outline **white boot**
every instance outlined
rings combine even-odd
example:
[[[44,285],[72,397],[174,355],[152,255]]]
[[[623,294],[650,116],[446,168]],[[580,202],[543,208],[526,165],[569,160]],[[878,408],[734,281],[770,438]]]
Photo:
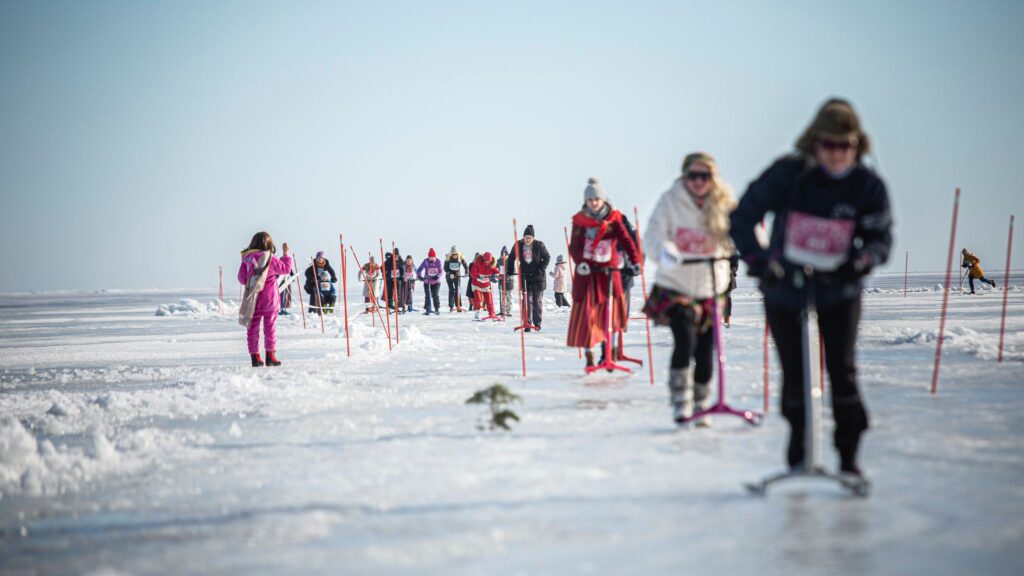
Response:
[[[672,407],[673,418],[676,422],[681,424],[686,419],[692,416],[694,408],[693,393],[693,373],[691,369],[687,368],[681,369],[670,369],[670,375],[668,385],[670,393],[670,400]]]
[[[698,413],[711,407],[710,390],[710,382],[694,383],[693,395],[694,397],[694,412]],[[697,427],[710,427],[710,420],[707,416],[703,416],[694,421]]]

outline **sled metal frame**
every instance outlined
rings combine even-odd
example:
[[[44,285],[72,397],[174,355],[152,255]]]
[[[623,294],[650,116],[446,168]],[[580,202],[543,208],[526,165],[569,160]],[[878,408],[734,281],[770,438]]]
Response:
[[[681,425],[713,415],[730,415],[739,417],[752,426],[759,426],[763,419],[763,414],[750,410],[740,410],[732,407],[726,401],[725,374],[725,355],[721,327],[722,322],[721,311],[718,305],[717,280],[715,269],[715,263],[723,260],[728,261],[731,257],[711,257],[708,258],[682,259],[679,264],[687,264],[706,263],[711,267],[712,291],[712,297],[705,301],[705,305],[709,305],[712,313],[712,330],[717,362],[718,390],[717,401],[709,408],[697,412],[688,418],[678,419],[677,423]]]
[[[590,374],[603,369],[612,372],[616,370],[625,372],[630,375],[633,371],[629,368],[615,362],[612,355],[612,341],[614,337],[612,330],[612,313],[614,298],[614,274],[619,272],[617,268],[607,268],[603,270],[608,275],[608,289],[605,308],[605,327],[604,360],[597,364],[585,367],[585,374]],[[621,349],[621,339],[620,341],[620,351]],[[621,338],[621,330],[619,334]]]
[[[802,364],[803,372],[802,376],[805,417],[804,450],[805,465],[771,475],[757,482],[745,484],[746,489],[753,494],[764,496],[770,487],[788,480],[822,480],[834,482],[858,497],[867,497],[871,485],[866,479],[850,474],[829,472],[821,463],[820,442],[818,437],[821,425],[821,403],[822,391],[813,385],[813,379],[811,373],[810,328],[812,320],[817,324],[817,311],[812,286],[814,278],[812,269],[806,267],[802,274],[798,273],[794,280],[797,288],[803,290],[806,302],[800,312]]]

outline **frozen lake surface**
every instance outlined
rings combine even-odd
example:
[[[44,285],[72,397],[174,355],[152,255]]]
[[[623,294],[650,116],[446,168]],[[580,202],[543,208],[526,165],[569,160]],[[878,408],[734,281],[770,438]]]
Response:
[[[667,329],[653,329],[656,385],[649,385],[646,367],[631,376],[584,375],[576,350],[563,347],[568,312],[547,308],[543,333],[526,335],[528,379],[520,375],[519,338],[507,323],[475,323],[470,314],[401,315],[401,342],[391,351],[352,290],[352,357],[346,357],[341,317],[327,317],[326,332],[295,314],[278,320],[280,368],[251,369],[232,301],[220,316],[214,291],[122,291],[0,295],[0,574],[662,574],[738,572],[762,575],[827,574],[1020,574],[1024,559],[1024,280],[1017,274],[1011,284],[1003,364],[996,363],[1002,290],[984,289],[979,296],[951,295],[938,395],[929,394],[939,320],[941,274],[913,274],[904,298],[902,274],[872,278],[866,295],[859,351],[861,385],[873,421],[862,450],[862,464],[874,483],[872,497],[857,500],[826,484],[783,485],[764,498],[748,496],[741,485],[781,468],[786,429],[777,409],[778,363],[773,350],[771,412],[761,428],[749,428],[737,419],[717,418],[710,429],[678,429],[670,420],[665,382],[672,339]],[[741,278],[731,328],[725,332],[729,400],[736,407],[762,409],[763,316],[757,292]],[[478,431],[482,408],[463,404],[474,391],[501,382],[523,397],[512,433]],[[643,322],[632,323],[627,353],[645,358]],[[826,441],[825,463],[834,467],[834,451]]]

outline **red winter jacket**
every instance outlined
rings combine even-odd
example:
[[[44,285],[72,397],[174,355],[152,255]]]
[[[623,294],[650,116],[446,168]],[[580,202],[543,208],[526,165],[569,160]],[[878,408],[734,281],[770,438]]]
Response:
[[[473,262],[469,270],[472,285],[475,290],[486,291],[490,291],[490,283],[489,276],[500,273],[493,258],[490,262],[485,262],[482,257]]]

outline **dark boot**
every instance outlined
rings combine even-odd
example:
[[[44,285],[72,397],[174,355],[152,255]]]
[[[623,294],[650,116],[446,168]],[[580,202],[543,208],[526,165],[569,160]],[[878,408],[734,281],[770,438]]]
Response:
[[[255,354],[250,354],[251,358],[251,362],[253,367],[261,367],[265,365],[258,353],[253,353]]]
[[[586,363],[587,368],[595,366],[594,365],[594,356],[592,351],[586,349],[585,353]]]
[[[267,356],[266,365],[269,366],[280,366],[281,362],[277,359],[275,351],[266,351]]]

